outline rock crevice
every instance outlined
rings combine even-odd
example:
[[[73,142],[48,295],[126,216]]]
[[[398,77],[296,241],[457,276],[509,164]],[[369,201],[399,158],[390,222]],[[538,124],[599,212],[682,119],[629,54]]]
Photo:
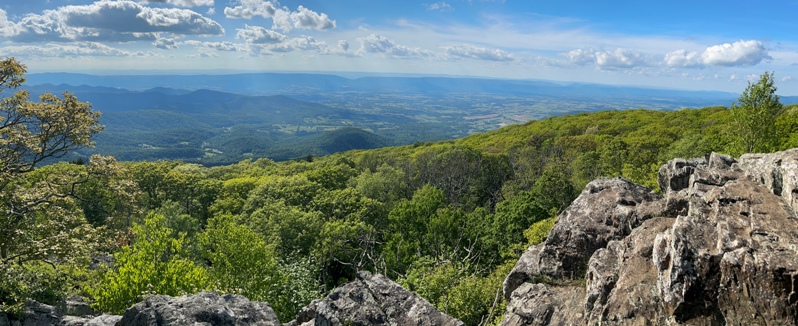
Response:
[[[546,241],[526,251],[505,281],[505,296],[510,301],[503,325],[544,325],[567,324],[612,325],[715,325],[798,324],[798,156],[798,149],[769,154],[746,154],[737,159],[714,153],[703,158],[687,160],[675,159],[662,166],[658,178],[663,198],[624,179],[600,179],[592,182],[559,218]],[[559,281],[584,278],[585,287],[557,286]],[[533,284],[541,276],[553,278],[552,284]],[[524,307],[535,307],[537,313],[527,313]]]

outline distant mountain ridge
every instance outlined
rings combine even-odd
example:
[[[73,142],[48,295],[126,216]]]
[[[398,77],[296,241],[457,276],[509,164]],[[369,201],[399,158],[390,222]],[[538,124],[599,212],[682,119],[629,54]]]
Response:
[[[578,83],[561,83],[546,81],[528,80],[495,79],[468,77],[364,77],[351,79],[329,74],[295,73],[247,73],[220,75],[110,75],[104,76],[69,73],[41,73],[28,75],[29,85],[52,84],[61,84],[111,87],[139,91],[161,88],[168,88],[188,90],[206,89],[245,95],[302,94],[344,92],[418,93],[422,94],[441,93],[478,93],[520,95],[534,95],[578,97],[624,97],[669,98],[699,101],[696,106],[730,102],[738,96],[733,93],[714,91],[699,91]],[[789,102],[798,102],[798,97],[788,97]]]

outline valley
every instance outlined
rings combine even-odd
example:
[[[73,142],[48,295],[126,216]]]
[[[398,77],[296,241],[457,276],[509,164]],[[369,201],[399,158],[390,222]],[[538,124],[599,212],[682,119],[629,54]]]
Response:
[[[177,76],[101,76],[70,74],[33,74],[28,89],[34,96],[47,92],[58,94],[67,91],[90,103],[104,115],[99,119],[106,129],[95,138],[96,147],[72,153],[67,159],[85,158],[96,153],[105,153],[126,161],[172,159],[209,165],[229,164],[252,158],[267,158],[278,161],[321,156],[353,149],[365,149],[459,138],[533,120],[579,113],[612,110],[644,109],[667,111],[689,108],[727,105],[733,101],[734,93],[665,90],[588,84],[561,84],[543,81],[429,77],[368,77],[353,79],[321,74],[252,74]]]

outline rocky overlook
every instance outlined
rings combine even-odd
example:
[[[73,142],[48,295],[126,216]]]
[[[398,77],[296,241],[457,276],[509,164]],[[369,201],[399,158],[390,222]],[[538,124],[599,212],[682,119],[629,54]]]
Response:
[[[714,153],[699,159],[674,159],[661,167],[658,179],[662,195],[622,178],[598,179],[588,184],[577,199],[561,214],[545,242],[527,249],[504,282],[504,295],[508,303],[503,325],[798,325],[798,148],[771,154],[747,154],[737,159]],[[128,309],[123,316],[95,316],[85,303],[75,301],[60,309],[32,302],[23,320],[10,320],[4,315],[0,316],[0,325],[187,325],[202,324],[225,325],[281,325],[268,303],[251,302],[242,296],[203,293],[185,297],[152,296]],[[430,303],[381,275],[361,271],[356,279],[334,290],[324,299],[315,301],[303,309],[289,325],[463,325],[460,321],[439,311]]]
[[[660,196],[623,178],[601,179],[591,182],[569,208],[561,214],[546,241],[526,251],[504,283],[504,293],[509,302],[503,325],[680,325],[798,325],[798,185],[798,148],[771,154],[747,154],[737,159],[713,153],[702,159],[674,159],[661,167],[658,180],[664,196]]]

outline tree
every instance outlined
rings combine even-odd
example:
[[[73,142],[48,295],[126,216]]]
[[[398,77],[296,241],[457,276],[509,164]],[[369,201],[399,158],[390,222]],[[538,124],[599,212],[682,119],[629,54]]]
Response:
[[[735,103],[731,107],[731,114],[733,123],[737,128],[738,141],[737,154],[744,152],[763,152],[771,150],[775,147],[778,140],[775,123],[778,116],[785,110],[779,100],[779,96],[774,94],[778,88],[774,86],[774,74],[766,71],[759,79],[757,83],[748,82],[748,85]]]
[[[209,281],[207,272],[188,258],[188,254],[185,249],[185,234],[175,234],[173,230],[167,226],[167,220],[163,215],[150,214],[145,220],[143,225],[138,224],[134,225],[135,241],[133,245],[123,247],[121,251],[115,254],[113,268],[102,275],[102,281],[88,291],[95,298],[94,307],[104,312],[120,314],[131,305],[139,301],[148,294],[162,294],[175,296],[187,293],[195,293],[208,287]]]
[[[40,259],[53,256],[56,248],[59,254],[71,254],[76,247],[82,246],[83,236],[70,236],[83,231],[81,216],[77,216],[65,208],[77,197],[76,188],[87,181],[94,174],[103,173],[117,164],[99,156],[82,172],[63,175],[53,175],[35,180],[25,179],[43,160],[59,158],[76,149],[92,145],[91,137],[102,129],[98,120],[100,113],[92,110],[90,104],[78,101],[74,95],[65,92],[61,98],[48,93],[41,96],[39,102],[30,101],[28,91],[20,90],[0,101],[0,203],[0,264],[23,260]],[[0,93],[18,88],[26,81],[24,75],[26,67],[12,58],[0,60]],[[42,233],[48,238],[31,238],[48,226],[61,225],[58,230],[64,231],[51,237],[51,232]],[[46,247],[36,248],[35,253],[30,246],[44,243],[49,243]]]

